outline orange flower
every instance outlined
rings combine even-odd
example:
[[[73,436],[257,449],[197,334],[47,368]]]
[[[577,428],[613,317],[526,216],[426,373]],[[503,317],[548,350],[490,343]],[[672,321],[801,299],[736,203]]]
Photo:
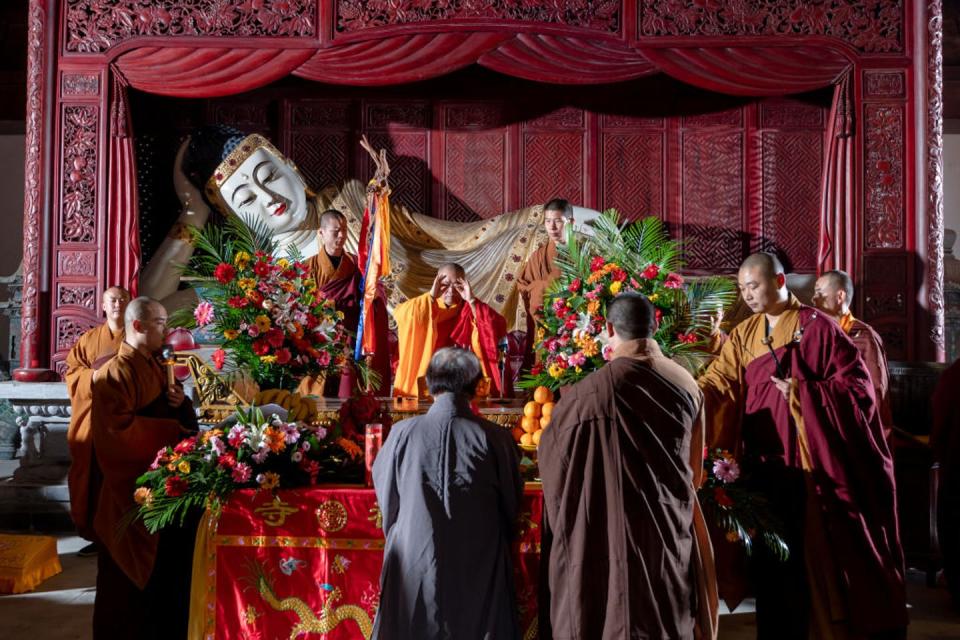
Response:
[[[285,437],[283,432],[272,427],[268,427],[263,431],[264,438],[270,450],[274,453],[280,453],[285,447]]]
[[[337,443],[351,458],[358,459],[363,453],[359,446],[351,440],[342,437],[337,439]]]

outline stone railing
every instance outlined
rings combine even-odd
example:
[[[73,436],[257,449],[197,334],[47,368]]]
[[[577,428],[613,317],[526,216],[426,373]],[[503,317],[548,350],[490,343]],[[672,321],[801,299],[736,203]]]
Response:
[[[16,417],[16,424],[19,429],[19,447],[16,453],[20,460],[21,471],[40,476],[45,480],[57,480],[55,476],[66,473],[64,468],[69,465],[70,459],[66,436],[71,413],[70,404],[65,383],[36,383],[0,382],[0,398],[9,401]]]

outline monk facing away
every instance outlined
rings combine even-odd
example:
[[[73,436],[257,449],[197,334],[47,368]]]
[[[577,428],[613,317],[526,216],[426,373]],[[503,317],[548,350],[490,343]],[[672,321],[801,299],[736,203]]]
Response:
[[[130,298],[129,293],[121,287],[112,287],[103,292],[101,307],[106,315],[106,322],[83,333],[67,355],[65,377],[71,404],[71,418],[67,434],[67,440],[71,458],[71,464],[68,476],[71,516],[81,536],[94,542],[80,550],[77,555],[85,556],[96,552],[96,537],[93,531],[93,516],[100,479],[100,472],[96,465],[93,453],[93,444],[90,421],[92,404],[92,389],[103,365],[117,353],[124,337],[124,313]]]
[[[480,362],[472,352],[456,348],[443,348],[434,353],[425,376],[435,401],[426,414],[396,423],[373,465],[373,481],[382,513],[385,542],[380,601],[372,637],[376,640],[519,640],[511,545],[515,533],[523,486],[520,476],[518,452],[508,431],[473,414],[470,404],[481,376]]]
[[[361,272],[356,263],[356,258],[344,250],[348,230],[346,217],[337,210],[330,209],[320,216],[319,242],[320,246],[317,254],[308,259],[307,266],[322,296],[335,301],[337,310],[344,314],[344,326],[356,335],[364,293],[361,289]],[[388,325],[386,307],[381,296],[374,300],[375,325],[377,330],[377,351],[370,359],[371,366],[381,377],[380,389],[387,390],[390,384],[390,362],[387,341]],[[352,395],[357,379],[350,365],[341,376],[328,375],[323,386],[316,378],[307,377],[301,382],[298,392],[322,396],[347,398]]]
[[[891,436],[893,424],[889,398],[889,375],[887,359],[882,339],[871,326],[853,316],[850,307],[854,298],[854,286],[852,278],[846,272],[839,270],[832,270],[823,273],[816,281],[812,302],[815,307],[835,320],[856,346],[865,364],[873,385],[881,424],[889,444]]]
[[[654,339],[655,321],[654,307],[642,294],[626,293],[616,297],[607,309],[607,328],[614,359],[563,394],[540,441],[538,458],[544,496],[543,563],[547,565],[547,579],[541,576],[540,639],[590,638],[594,639],[649,638],[675,639],[714,638],[717,620],[717,600],[710,542],[695,491],[703,473],[702,452],[704,433],[703,396],[689,372],[663,355]]]
[[[134,494],[136,478],[146,471],[161,448],[174,445],[198,428],[192,405],[179,385],[169,385],[157,357],[164,341],[167,316],[162,304],[142,296],[130,302],[125,312],[125,336],[117,354],[102,370],[94,383],[91,421],[95,455],[103,476],[93,525],[102,546],[99,556],[94,613],[94,638],[114,640],[122,638],[183,638],[186,634],[195,525],[165,527],[159,535],[149,534],[141,522],[127,523],[128,515],[135,509]]]
[[[533,364],[532,358],[536,327],[533,315],[543,304],[544,292],[552,282],[560,277],[561,272],[555,261],[557,256],[557,245],[565,243],[567,227],[573,224],[573,208],[567,200],[556,198],[544,205],[544,227],[549,239],[531,254],[517,278],[517,285],[527,318],[526,327],[527,337],[525,346],[523,370]]]
[[[726,448],[739,456],[750,482],[769,499],[769,507],[784,525],[783,536],[790,549],[790,560],[781,563],[761,545],[756,545],[751,561],[756,597],[758,639],[904,638],[907,623],[903,554],[899,537],[892,460],[880,423],[871,378],[855,345],[834,321],[818,310],[800,304],[786,289],[784,269],[772,254],[760,253],[746,258],[737,275],[740,293],[754,315],[738,325],[698,383],[705,394],[708,446]]]
[[[480,360],[483,376],[490,378],[493,393],[512,397],[512,376],[507,359],[506,374],[502,381],[498,364],[498,344],[506,337],[506,321],[498,312],[474,297],[463,267],[454,263],[448,263],[439,268],[430,291],[398,305],[394,310],[399,346],[399,360],[395,375],[393,394],[399,396],[418,396],[418,379],[425,375],[431,358],[436,351],[444,347],[457,346],[472,350]]]

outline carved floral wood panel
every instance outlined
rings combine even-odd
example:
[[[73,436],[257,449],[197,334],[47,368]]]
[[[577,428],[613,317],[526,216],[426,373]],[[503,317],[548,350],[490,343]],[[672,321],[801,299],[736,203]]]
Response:
[[[98,324],[98,320],[84,316],[61,316],[56,319],[56,350],[60,352],[65,352],[72,348],[81,335]]]
[[[806,0],[741,0],[734,2],[722,2],[718,0],[639,0],[639,32],[644,36],[790,36],[817,35],[834,37],[846,42],[863,52],[872,53],[898,52],[903,50],[904,0],[824,0],[817,2]]]
[[[890,249],[903,247],[903,224],[904,206],[903,145],[904,107],[899,104],[868,104],[864,106],[865,156],[865,242],[868,249]]]
[[[96,238],[96,209],[98,108],[90,105],[64,106],[61,127],[62,153],[61,183],[62,187],[61,204],[62,208],[60,238],[62,242],[89,243]]]
[[[243,37],[313,37],[317,31],[317,0],[250,0],[239,2],[224,0],[65,0],[65,51],[73,53],[93,53],[102,52],[123,41],[138,36],[182,37],[187,36]]]

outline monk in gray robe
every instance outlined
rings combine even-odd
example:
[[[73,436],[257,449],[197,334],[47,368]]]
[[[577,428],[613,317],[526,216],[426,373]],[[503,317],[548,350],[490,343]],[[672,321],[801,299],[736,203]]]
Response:
[[[523,487],[519,472],[519,459],[511,435],[504,429],[473,414],[469,405],[482,376],[480,362],[472,352],[457,348],[442,348],[433,355],[426,372],[427,384],[436,401],[425,415],[402,421],[393,427],[373,466],[373,478],[386,538],[380,600],[372,638],[382,640],[509,640],[520,638],[515,601],[511,549]]]
[[[547,564],[546,581],[541,575],[540,638],[617,640],[629,638],[684,639],[715,638],[717,598],[709,538],[697,502],[695,485],[702,473],[703,396],[690,373],[663,355],[654,339],[655,321],[653,304],[639,293],[625,293],[614,299],[607,310],[607,328],[614,359],[564,393],[554,409],[551,422],[541,436],[538,458],[544,496],[543,562]]]

